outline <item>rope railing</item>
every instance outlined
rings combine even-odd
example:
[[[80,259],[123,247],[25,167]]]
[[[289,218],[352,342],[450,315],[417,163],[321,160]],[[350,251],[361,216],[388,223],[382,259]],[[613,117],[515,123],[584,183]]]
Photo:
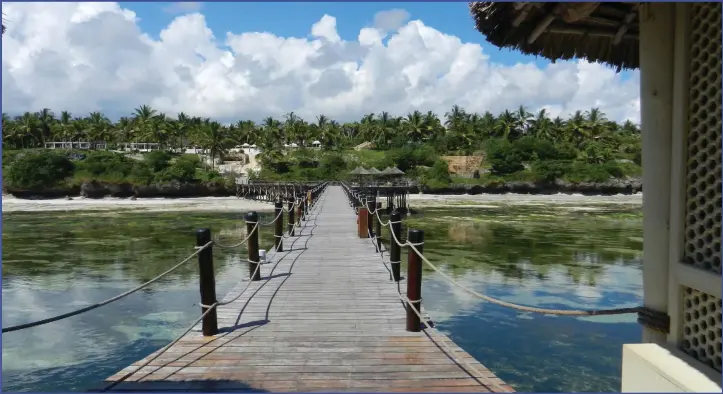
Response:
[[[218,237],[217,239],[213,241],[215,245],[222,249],[232,249],[237,248],[245,244],[250,238],[259,226],[259,224],[257,221],[254,225],[253,231],[252,231],[240,242],[236,244],[232,245],[223,245],[218,242]]]
[[[309,192],[315,193],[328,185],[328,182],[294,182],[290,181],[282,182],[276,182],[256,180],[252,180],[248,183],[236,184],[237,190],[236,194],[238,198],[247,198],[253,200],[268,202],[274,202],[281,198],[284,202],[289,199],[298,200],[298,196],[305,195]]]
[[[52,317],[36,321],[3,328],[1,333],[7,333],[44,325],[71,317],[90,311],[109,304],[124,298],[143,289],[160,280],[175,271],[205,250],[215,244],[217,246],[223,249],[230,249],[238,247],[247,243],[253,234],[257,232],[259,226],[259,222],[255,222],[254,226],[245,239],[238,243],[233,245],[222,245],[216,240],[210,241],[202,246],[196,246],[194,252],[177,264],[150,280],[136,287],[125,292],[105,300],[76,310]],[[260,225],[267,225],[274,224],[281,216],[280,212],[270,223],[263,223]],[[301,204],[302,199],[298,199],[293,203],[296,208]],[[319,187],[312,189],[315,192],[324,187],[324,183]],[[294,229],[298,224],[294,224]],[[257,264],[257,269],[260,265]]]
[[[421,299],[414,301],[409,300],[407,296],[402,293],[399,280],[397,283],[397,293],[402,303],[417,316],[418,320],[428,329],[427,333],[433,341],[441,346],[448,355],[451,358],[459,365],[463,367],[470,376],[479,381],[484,375],[481,371],[469,362],[466,358],[460,357],[457,353],[447,342],[444,338],[435,338],[432,333],[436,333],[428,320],[414,304],[421,302]],[[419,243],[403,242],[399,241],[391,226],[394,224],[401,223],[401,221],[392,221],[391,218],[385,222],[380,217],[378,207],[371,207],[368,200],[364,199],[360,199],[363,205],[367,207],[369,214],[375,216],[382,227],[389,227],[394,241],[400,247],[413,245],[418,246],[423,244],[423,242]],[[379,238],[379,234],[374,234],[368,228],[367,232],[368,236],[377,250],[384,266],[390,274],[390,280],[394,280],[391,269],[388,266],[384,254],[383,243],[377,241]],[[498,389],[498,391],[508,391],[493,381],[485,381],[485,386],[492,386]],[[400,264],[400,261],[389,261],[390,264]]]
[[[140,290],[141,290],[158,281],[164,277],[182,266],[196,256],[202,251],[211,246],[214,242],[210,242],[201,247],[197,247],[196,251],[180,262],[166,271],[152,279],[130,290],[101,302],[70,312],[53,317],[37,321],[4,328],[2,329],[2,333],[11,332],[42,325],[57,321],[99,308],[100,307],[121,299]]]
[[[220,302],[216,302],[211,305],[199,305],[208,309],[185,330],[172,341],[161,349],[151,358],[135,369],[130,371],[119,379],[113,382],[102,389],[101,392],[106,392],[129,378],[140,371],[166,352],[170,348],[177,343],[186,335],[213,310],[219,307],[233,303],[241,297],[254,281],[250,279],[246,286],[233,298],[229,300]],[[261,265],[257,264],[256,270],[251,274],[251,278],[255,277],[260,270]],[[279,258],[271,270],[273,272],[281,261]],[[274,257],[279,250],[275,248],[271,255]],[[319,208],[323,205],[325,198],[321,198]],[[248,261],[252,263],[257,263],[255,262]]]
[[[401,278],[397,270],[396,276],[397,290],[400,299],[407,309],[407,322],[409,330],[410,313],[419,321],[410,323],[414,326],[419,323],[424,325],[430,338],[443,347],[449,356],[459,364],[464,366],[473,378],[484,376],[472,365],[466,359],[457,357],[456,353],[444,339],[434,339],[431,333],[436,333],[430,321],[421,314],[421,269],[419,262],[423,262],[452,285],[476,297],[497,305],[526,312],[570,316],[593,316],[638,313],[638,321],[652,329],[663,330],[666,321],[656,312],[642,306],[626,308],[600,309],[594,310],[567,310],[532,307],[504,301],[478,292],[459,283],[436,266],[424,255],[421,249],[424,243],[417,229],[415,238],[421,242],[400,241],[396,233],[401,231],[400,225],[401,221],[393,218],[401,218],[397,212],[393,213],[389,220],[383,221],[379,213],[380,209],[373,199],[365,199],[342,183],[342,185],[350,200],[350,205],[358,212],[358,207],[365,207],[368,215],[368,223],[374,218],[380,226],[372,233],[370,223],[367,232],[368,237],[372,239],[372,243],[379,254],[384,266],[391,274],[384,256],[385,251],[382,243],[378,242],[380,235],[377,231],[381,232],[381,227],[387,227],[391,235],[390,240],[393,244],[391,253],[399,255],[400,248],[407,247],[410,255],[410,268],[412,263],[412,254],[415,261],[414,265],[420,274],[415,275],[416,285],[407,288],[408,295],[403,295],[400,286]],[[508,391],[494,382],[487,382],[503,391]],[[414,294],[418,300],[411,301],[408,294]],[[397,225],[396,232],[393,225]],[[390,263],[401,263],[388,261]]]
[[[448,355],[454,359],[458,364],[462,364],[474,379],[479,379],[485,376],[482,372],[469,362],[466,358],[458,357],[457,353],[447,342],[444,338],[433,338],[433,341],[443,346]],[[414,312],[422,323],[428,329],[428,333],[436,332],[429,323],[415,306],[414,303],[422,300],[413,301],[409,300],[405,295],[399,293],[399,297],[404,304],[410,307],[410,310]],[[484,385],[487,386],[490,384],[495,387],[497,392],[503,392],[508,391],[493,380],[489,379],[485,379]]]
[[[461,284],[448,275],[435,265],[422,253],[416,248],[424,244],[424,242],[414,243],[407,241],[403,242],[398,239],[394,231],[390,231],[391,238],[400,248],[407,247],[417,254],[424,263],[448,282],[452,285],[476,297],[497,305],[526,312],[545,314],[571,316],[591,316],[610,315],[640,313],[645,313],[648,309],[642,306],[622,308],[579,310],[570,310],[543,308],[522,305],[505,301],[480,293]],[[354,197],[360,200],[363,205],[368,207],[369,214],[373,214],[382,225],[392,230],[392,224],[397,223],[390,220],[383,222],[377,209],[369,206],[369,199],[361,199],[352,191],[347,191]]]
[[[383,265],[388,272],[389,274],[390,280],[393,280],[393,275],[392,271],[387,264],[387,262],[384,258],[382,250],[378,250],[378,253],[380,253]],[[376,248],[378,236],[377,235],[372,233],[371,231],[367,230],[369,239],[371,239],[372,243],[375,247]],[[390,265],[393,262],[389,261]]]
[[[175,338],[171,342],[160,349],[155,356],[148,360],[136,369],[129,372],[117,380],[111,383],[102,389],[101,392],[105,392],[109,390],[128,379],[136,373],[140,371],[166,352],[170,348],[177,343],[186,335],[190,332],[213,310],[219,306],[226,305],[238,299],[253,282],[250,279],[246,286],[234,299],[224,302],[217,302],[208,306],[201,304],[199,305],[207,309],[200,316],[179,335]],[[258,264],[254,275],[259,271],[261,266]]]

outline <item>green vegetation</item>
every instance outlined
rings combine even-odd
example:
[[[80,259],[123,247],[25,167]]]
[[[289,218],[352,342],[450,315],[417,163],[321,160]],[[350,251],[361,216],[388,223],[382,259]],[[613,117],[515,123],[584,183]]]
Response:
[[[485,208],[423,209],[423,214],[403,218],[403,235],[409,227],[425,230],[425,255],[443,271],[466,284],[483,284],[485,294],[528,305],[574,309],[628,307],[641,303],[642,211],[617,205],[585,206],[597,210],[576,210],[554,205],[528,206],[485,203]],[[244,238],[243,212],[160,212],[117,210],[112,211],[26,212],[3,213],[3,296],[7,305],[20,305],[32,298],[37,316],[49,316],[102,299],[156,277],[186,257],[195,243],[195,229],[208,227],[221,244],[233,244]],[[425,270],[422,294],[435,322],[463,348],[469,350],[521,392],[613,392],[619,388],[620,346],[638,340],[640,329],[635,315],[587,318],[553,317],[541,315],[521,316],[518,311],[468,298],[461,305],[459,296],[436,275]],[[78,316],[84,326],[48,346],[66,326],[54,330],[46,340],[37,340],[37,330],[24,330],[6,336],[2,347],[14,368],[4,363],[3,386],[8,392],[86,391],[108,376],[108,371],[126,368],[129,359],[141,359],[166,344],[198,317],[198,274],[198,267],[192,260],[153,286],[152,302],[125,301],[110,304],[90,314]],[[235,249],[213,248],[217,294],[224,295],[248,275],[245,245]],[[28,308],[5,308],[3,319],[7,326],[29,321]],[[260,246],[267,249],[274,242],[273,226],[261,226]],[[273,212],[259,212],[263,223],[273,220]],[[51,367],[36,360],[61,360]],[[97,368],[99,353],[108,368]],[[406,256],[402,255],[402,273],[407,273]],[[383,284],[388,278],[380,274],[376,283]],[[64,358],[72,346],[74,359]],[[94,343],[94,346],[76,346],[80,343]]]
[[[314,123],[309,123],[290,112],[282,121],[268,117],[259,126],[251,121],[240,121],[229,126],[213,121],[180,114],[174,119],[143,105],[131,116],[114,123],[97,111],[84,118],[74,118],[64,110],[57,119],[48,108],[36,113],[26,113],[13,119],[3,114],[3,147],[5,151],[43,147],[46,141],[80,141],[107,144],[109,150],[125,142],[157,142],[162,148],[195,147],[206,149],[212,158],[225,158],[231,147],[256,143],[262,152],[257,157],[263,168],[259,176],[264,179],[294,180],[343,179],[356,166],[381,168],[395,166],[431,188],[441,188],[453,183],[471,183],[485,185],[514,181],[548,183],[560,180],[571,182],[601,182],[614,178],[636,177],[640,175],[640,129],[629,121],[622,124],[610,121],[597,107],[585,112],[578,111],[567,119],[549,117],[545,109],[533,115],[522,107],[515,111],[505,111],[499,115],[468,113],[456,105],[441,118],[433,113],[416,111],[404,117],[392,117],[389,113],[369,114],[359,121],[341,124],[320,114]],[[75,160],[74,179],[99,179],[139,183],[164,182],[171,180],[196,181],[218,178],[217,172],[201,170],[199,161],[183,156],[174,158],[164,153],[149,155],[140,162],[112,153],[90,152],[85,160]],[[56,184],[66,177],[71,167],[55,153],[46,158],[25,157],[23,163],[15,163],[16,151],[3,155],[3,166],[10,165],[8,181],[19,187]],[[484,157],[477,178],[451,177],[440,156],[477,155]],[[311,145],[313,141],[319,141],[323,149],[285,149],[284,144]],[[44,168],[59,164],[59,170],[44,170],[36,175],[18,173],[35,167]],[[364,141],[375,144],[371,150],[351,149]]]
[[[47,189],[76,187],[86,181],[99,181],[112,184],[128,183],[134,185],[145,185],[175,181],[191,183],[206,182],[228,183],[233,180],[223,178],[218,172],[204,168],[197,155],[176,155],[166,152],[152,152],[145,155],[140,159],[135,159],[119,153],[104,151],[78,151],[26,149],[25,150],[3,151],[3,165],[4,185],[13,189],[41,191]]]

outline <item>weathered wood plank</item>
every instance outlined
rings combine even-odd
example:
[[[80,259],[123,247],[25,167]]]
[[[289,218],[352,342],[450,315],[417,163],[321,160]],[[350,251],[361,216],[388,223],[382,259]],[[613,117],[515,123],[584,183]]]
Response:
[[[249,283],[245,278],[222,299],[231,303],[218,308],[218,320],[222,332],[213,337],[203,337],[198,327],[165,352],[156,352],[113,375],[106,382],[114,381],[131,372],[131,377],[114,387],[112,391],[218,391],[241,392],[269,391],[286,392],[300,391],[437,392],[509,392],[513,390],[446,336],[434,329],[414,334],[405,330],[405,309],[396,292],[406,284],[393,282],[370,241],[356,237],[356,219],[339,187],[329,187],[325,197],[297,230],[297,236],[284,239],[285,251],[275,254],[272,261],[261,266],[262,280]]]

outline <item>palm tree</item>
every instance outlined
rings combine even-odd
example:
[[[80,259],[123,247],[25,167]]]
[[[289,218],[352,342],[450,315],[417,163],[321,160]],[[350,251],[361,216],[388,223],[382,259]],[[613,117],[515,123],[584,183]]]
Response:
[[[546,109],[540,109],[534,119],[530,120],[530,129],[533,135],[538,138],[550,140],[554,139],[553,123],[548,116]]]
[[[192,145],[206,149],[214,160],[222,156],[229,147],[246,143],[259,145],[263,152],[261,158],[269,163],[281,160],[287,152],[281,148],[284,141],[305,145],[312,139],[318,139],[326,148],[338,150],[365,141],[374,141],[379,149],[389,149],[392,143],[422,142],[434,148],[438,153],[457,152],[468,154],[480,148],[485,139],[493,137],[514,140],[524,135],[550,141],[556,145],[565,144],[582,160],[592,163],[600,163],[615,157],[627,158],[640,153],[640,128],[630,121],[619,123],[609,120],[598,107],[584,112],[578,111],[565,120],[558,116],[552,119],[544,108],[531,115],[523,106],[513,111],[506,110],[496,116],[487,111],[483,114],[468,112],[456,105],[440,119],[434,112],[413,111],[404,117],[396,117],[386,111],[364,115],[360,120],[341,124],[324,115],[319,115],[312,124],[293,113],[287,114],[283,122],[269,117],[258,125],[250,120],[241,120],[228,127],[213,121],[180,113],[173,119],[147,105],[141,105],[129,116],[112,121],[100,112],[94,112],[83,118],[73,118],[69,112],[62,110],[57,118],[48,108],[12,117],[3,113],[3,148],[16,149],[41,147],[45,141],[132,142],[157,142],[164,147],[180,147]]]
[[[407,115],[407,117],[402,120],[402,128],[405,134],[410,140],[415,142],[420,141],[426,136],[423,117],[420,111],[416,110],[414,112]]]
[[[88,137],[90,141],[92,150],[94,147],[94,143],[103,142],[110,136],[109,130],[111,125],[109,119],[99,112],[93,112],[88,115],[87,122],[89,127],[88,130]]]
[[[519,125],[518,119],[516,117],[511,111],[505,110],[497,119],[497,121],[494,126],[494,135],[497,137],[501,137],[507,139],[515,139],[519,137],[520,132],[517,128]]]
[[[608,129],[608,121],[605,115],[601,112],[599,108],[593,108],[585,113],[586,120],[590,135],[594,137],[600,136],[605,133]]]
[[[450,112],[445,113],[446,119],[444,123],[448,130],[457,128],[462,126],[466,119],[466,112],[457,105],[454,105]]]
[[[211,160],[211,166],[213,170],[215,167],[215,159],[221,157],[227,151],[228,147],[231,142],[226,129],[218,122],[210,121],[210,119],[205,119],[198,130],[197,140],[201,148],[209,152],[209,156]]]
[[[516,128],[520,134],[527,134],[530,125],[532,120],[533,120],[533,116],[522,104],[514,114],[516,119]]]

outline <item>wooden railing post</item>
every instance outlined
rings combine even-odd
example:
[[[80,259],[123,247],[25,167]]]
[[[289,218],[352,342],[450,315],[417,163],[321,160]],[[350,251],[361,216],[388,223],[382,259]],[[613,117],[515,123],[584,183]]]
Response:
[[[377,213],[377,214],[373,215],[375,216],[375,228],[374,232],[377,242],[377,249],[380,253],[382,249],[381,250],[382,241],[381,239],[382,229],[380,217],[378,213],[381,209],[382,203],[380,202],[376,202],[376,206],[375,209]]]
[[[401,240],[401,214],[395,209],[390,215],[391,233],[392,231],[393,235],[390,234],[390,263],[394,281],[396,282],[400,281],[401,249],[395,239]]]
[[[299,197],[299,204],[298,208],[299,212],[299,221],[305,220],[306,211],[305,210],[305,203],[304,198]]]
[[[306,220],[308,213],[309,208],[308,205],[307,193],[304,193],[302,200],[302,210],[303,214],[302,217],[305,221]]]
[[[293,197],[289,197],[288,202],[288,221],[287,230],[289,234],[289,236],[294,236],[295,234],[294,227],[295,223],[294,212],[294,199]]]
[[[249,268],[250,280],[256,281],[261,280],[259,254],[259,236],[258,238],[259,230],[259,215],[253,211],[246,213],[245,218],[248,238],[247,243]]]
[[[367,210],[368,220],[367,218],[368,230],[369,234],[373,234],[374,228],[374,213],[373,213],[376,208],[376,202],[375,195],[374,197],[371,193],[368,195],[367,204]]]
[[[210,306],[216,303],[214,268],[213,265],[213,254],[212,245],[198,253],[199,277],[201,302],[202,306],[202,313],[206,313]],[[217,312],[215,308],[203,317],[202,322],[202,332],[204,336],[212,336],[218,334]],[[196,243],[197,247],[201,247],[207,244],[211,241],[211,231],[207,228],[202,229],[198,229],[196,233]]]
[[[359,206],[358,210],[357,219],[358,234],[359,238],[369,238],[368,231],[368,226],[367,222],[368,218],[368,213],[367,208],[363,206]]]
[[[408,263],[407,286],[407,298],[409,302],[406,306],[407,311],[406,316],[406,330],[412,332],[419,332],[421,329],[421,320],[419,316],[412,307],[413,306],[421,315],[421,296],[422,274],[422,259],[411,246],[408,246]],[[421,254],[423,251],[423,245],[421,245],[424,239],[424,234],[422,230],[410,229],[408,232],[407,242],[414,244],[420,244],[416,248]]]
[[[297,204],[296,211],[297,209],[296,217],[296,221],[297,225],[299,225],[301,224],[302,216],[302,204],[297,199]]]
[[[283,238],[283,220],[284,222],[283,213],[283,203],[279,198],[275,203],[275,211],[274,211],[276,219],[275,224],[275,240],[274,242],[276,251],[279,252],[283,251],[282,236]]]

